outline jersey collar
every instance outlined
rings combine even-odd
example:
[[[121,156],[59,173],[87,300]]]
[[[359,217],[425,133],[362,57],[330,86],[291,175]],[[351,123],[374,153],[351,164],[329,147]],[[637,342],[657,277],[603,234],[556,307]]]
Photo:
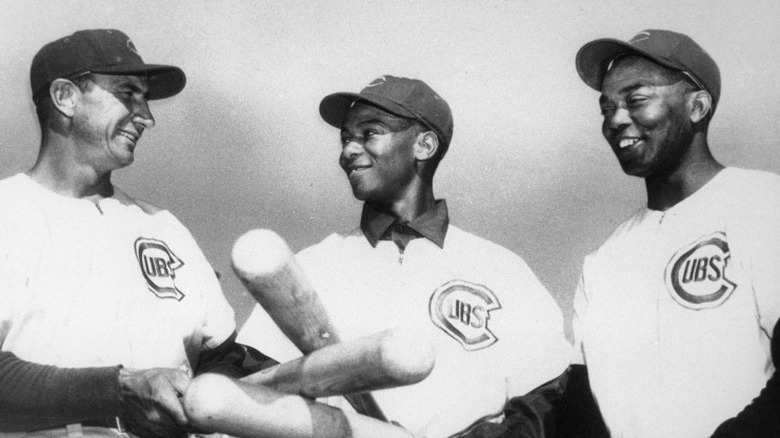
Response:
[[[376,204],[364,203],[361,218],[360,227],[372,247],[376,247],[379,240],[395,240],[391,235],[401,235],[405,242],[418,237],[426,238],[442,249],[449,224],[448,209],[444,199],[436,201],[433,207],[408,223],[403,224]]]

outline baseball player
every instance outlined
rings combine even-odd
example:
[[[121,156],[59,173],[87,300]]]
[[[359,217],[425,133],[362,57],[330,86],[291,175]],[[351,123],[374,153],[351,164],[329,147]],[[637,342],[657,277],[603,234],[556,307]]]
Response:
[[[31,69],[31,86],[42,131],[39,156],[31,170],[0,181],[0,310],[0,436],[23,436],[31,430],[46,436],[181,436],[188,423],[178,398],[185,392],[191,376],[211,369],[237,374],[246,351],[235,343],[235,318],[212,268],[186,228],[169,212],[132,197],[112,184],[111,172],[131,164],[142,134],[156,124],[147,101],[175,96],[185,85],[185,74],[177,67],[144,63],[131,40],[119,30],[83,30],[45,45],[34,57]]]
[[[387,417],[419,436],[442,437],[455,435],[481,419],[499,417],[504,403],[511,396],[524,393],[561,372],[567,364],[571,349],[564,336],[561,313],[555,302],[521,258],[506,249],[450,225],[446,201],[434,198],[433,179],[436,167],[448,149],[454,129],[449,105],[423,81],[386,75],[375,80],[358,93],[336,93],[323,98],[319,111],[325,122],[341,130],[341,152],[339,160],[356,198],[364,202],[359,228],[333,235],[296,255],[299,262],[323,302],[333,323],[345,340],[396,327],[404,327],[433,342],[437,351],[436,364],[429,377],[417,385],[374,392],[375,398]],[[287,360],[300,354],[275,326],[263,309],[257,306],[238,336],[240,342],[259,348],[279,361]],[[342,400],[333,400],[328,403],[343,406]]]
[[[575,364],[586,366],[591,390],[611,437],[710,437],[723,421],[736,415],[760,394],[773,372],[770,351],[771,335],[780,314],[780,187],[780,177],[764,172],[723,166],[711,155],[707,137],[708,128],[719,102],[721,87],[719,70],[713,59],[688,36],[665,30],[644,30],[627,42],[602,38],[582,46],[575,60],[580,78],[601,93],[602,132],[626,174],[644,178],[648,203],[619,226],[600,248],[586,258],[575,297]],[[761,395],[777,397],[777,383]],[[741,436],[778,436],[780,429],[770,433]]]

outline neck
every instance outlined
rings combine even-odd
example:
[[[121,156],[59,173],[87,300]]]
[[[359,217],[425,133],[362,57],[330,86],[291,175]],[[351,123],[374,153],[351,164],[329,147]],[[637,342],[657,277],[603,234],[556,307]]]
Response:
[[[58,194],[75,198],[94,198],[98,199],[113,196],[113,186],[111,182],[111,172],[100,172],[92,166],[82,163],[75,154],[76,147],[58,139],[53,139],[47,135],[42,142],[40,152],[36,162],[27,173],[31,178],[46,188]]]
[[[704,186],[724,168],[711,154],[705,140],[702,144],[691,146],[690,151],[672,171],[658,175],[650,176],[645,179],[648,201],[648,208],[661,211],[667,210],[690,196]]]
[[[388,205],[384,206],[392,216],[394,216],[400,222],[409,222],[418,217],[427,211],[433,208],[435,204],[435,199],[431,185],[427,186],[425,190],[421,190],[417,192],[412,196],[406,196]]]

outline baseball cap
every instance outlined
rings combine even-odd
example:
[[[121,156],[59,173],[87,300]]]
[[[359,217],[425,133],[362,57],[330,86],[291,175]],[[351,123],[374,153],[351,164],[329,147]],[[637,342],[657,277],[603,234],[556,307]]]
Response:
[[[348,111],[356,101],[364,101],[395,115],[417,120],[437,133],[445,152],[449,145],[453,132],[453,119],[449,105],[437,93],[421,80],[385,75],[374,80],[358,93],[344,92],[335,93],[327,96],[321,101],[319,109],[322,118],[329,124],[341,129]]]
[[[72,78],[84,73],[93,73],[117,75],[131,75],[146,76],[148,83],[150,100],[161,99],[173,96],[180,92],[186,84],[185,74],[178,67],[144,63],[134,44],[125,33],[114,29],[95,29],[93,30],[82,30],[44,45],[35,56],[32,62],[30,76],[33,99],[36,103],[47,92],[51,82],[59,78]]]
[[[649,29],[641,31],[627,42],[614,39],[597,39],[586,44],[577,52],[576,63],[578,74],[587,85],[599,91],[612,61],[626,55],[637,55],[651,60],[664,67],[682,72],[692,79],[699,86],[711,94],[713,101],[713,113],[720,96],[721,84],[719,68],[709,54],[689,37],[683,34],[666,30]]]

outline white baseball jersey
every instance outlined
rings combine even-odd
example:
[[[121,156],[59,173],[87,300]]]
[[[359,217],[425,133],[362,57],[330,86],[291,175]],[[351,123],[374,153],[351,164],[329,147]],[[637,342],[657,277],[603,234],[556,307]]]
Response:
[[[436,364],[430,376],[416,385],[374,392],[375,398],[387,417],[422,436],[444,437],[460,431],[482,417],[499,413],[508,397],[523,394],[561,373],[568,364],[571,348],[563,333],[562,315],[555,301],[520,257],[501,247],[449,225],[443,249],[425,238],[412,239],[402,255],[392,241],[380,240],[374,249],[359,228],[345,234],[333,234],[320,243],[299,253],[297,259],[317,292],[342,339],[347,340],[398,327],[415,330],[421,340],[430,339],[436,348]],[[239,342],[251,345],[279,360],[288,360],[300,355],[293,344],[288,341],[261,307],[257,306],[239,334]],[[343,399],[333,398],[327,402],[344,407]]]
[[[727,167],[694,194],[665,212],[642,209],[620,226],[598,250],[586,258],[575,300],[575,361],[588,365],[591,388],[613,437],[709,437],[721,422],[737,414],[758,395],[773,371],[770,353],[770,336],[780,314],[780,176],[762,172]]]
[[[224,297],[214,272],[187,229],[167,211],[148,212],[122,193],[98,202],[61,196],[44,188],[22,173],[0,182],[0,322],[0,347],[25,360],[64,367],[84,367],[122,365],[135,368],[168,367],[191,371],[201,351],[218,346],[235,330],[234,313]]]

